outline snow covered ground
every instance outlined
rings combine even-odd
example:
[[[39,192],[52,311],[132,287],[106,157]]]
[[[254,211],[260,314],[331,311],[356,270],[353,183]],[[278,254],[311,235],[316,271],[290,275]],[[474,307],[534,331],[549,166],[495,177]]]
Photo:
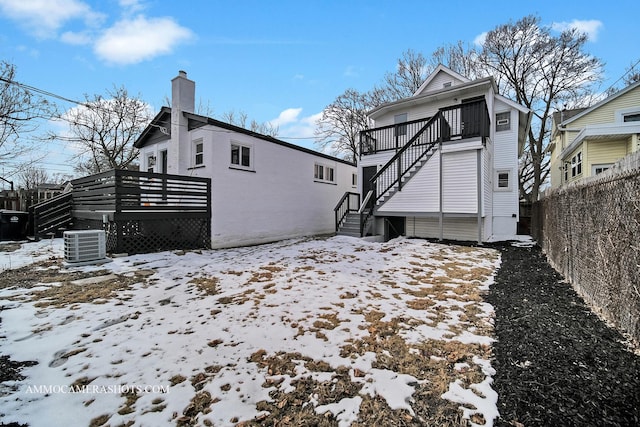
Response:
[[[281,413],[331,414],[341,427],[367,419],[367,408],[382,401],[393,412],[409,419],[425,420],[427,408],[421,397],[438,389],[436,399],[453,407],[473,425],[491,425],[497,414],[497,396],[491,387],[493,370],[490,364],[493,308],[482,300],[501,261],[497,250],[441,245],[420,240],[398,239],[382,244],[345,237],[323,239],[300,239],[253,247],[212,251],[166,252],[116,258],[103,266],[63,267],[61,239],[27,244],[12,252],[0,252],[0,269],[8,270],[46,260],[32,269],[36,277],[52,276],[29,285],[22,282],[0,288],[0,353],[16,361],[38,361],[36,365],[23,368],[24,381],[4,382],[0,391],[0,423],[19,422],[37,426],[138,425],[232,425],[249,420],[265,421]]]

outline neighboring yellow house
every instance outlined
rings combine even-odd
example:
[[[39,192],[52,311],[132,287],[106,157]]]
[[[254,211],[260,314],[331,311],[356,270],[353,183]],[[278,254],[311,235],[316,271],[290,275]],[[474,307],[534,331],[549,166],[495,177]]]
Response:
[[[636,82],[589,108],[556,112],[553,116],[551,143],[549,148],[551,153],[550,176],[552,188],[598,174],[609,168],[618,160],[633,152],[640,151],[640,82]]]

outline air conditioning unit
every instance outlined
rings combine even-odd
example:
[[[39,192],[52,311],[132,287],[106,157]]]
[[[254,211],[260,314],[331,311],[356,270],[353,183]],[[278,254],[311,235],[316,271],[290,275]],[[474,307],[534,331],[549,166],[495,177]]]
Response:
[[[78,231],[66,231],[63,233],[64,243],[64,257],[66,262],[77,265],[81,263],[88,264],[93,263],[97,263],[106,261],[106,236],[104,230],[82,230]]]

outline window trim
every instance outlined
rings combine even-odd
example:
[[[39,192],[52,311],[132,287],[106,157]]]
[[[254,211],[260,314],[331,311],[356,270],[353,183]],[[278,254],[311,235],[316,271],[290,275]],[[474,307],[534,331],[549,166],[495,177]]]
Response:
[[[254,147],[252,144],[244,143],[236,141],[230,141],[229,161],[230,169],[235,169],[249,171],[255,171],[254,166]],[[238,157],[238,163],[234,163],[234,158],[233,154],[234,146],[239,148]],[[242,164],[245,158],[244,151],[246,148],[248,151],[247,160],[248,158],[248,165]]]
[[[625,117],[640,114],[640,109],[636,106],[632,107],[631,107],[620,109],[615,111],[615,116],[616,122],[621,123],[634,123],[632,122],[625,122]]]
[[[155,152],[148,152],[145,157],[146,159],[146,166],[147,172],[154,173],[155,171],[155,166],[157,163]]]
[[[513,190],[513,173],[511,169],[495,169],[494,191],[501,191],[508,192]],[[500,175],[507,174],[507,187],[500,186],[500,180],[501,182]]]
[[[582,157],[582,151],[578,151],[575,155],[571,157],[570,166],[571,164],[571,178],[575,178],[583,174],[582,165],[583,160]]]
[[[613,163],[603,163],[601,164],[592,164],[591,169],[591,175],[594,176],[604,172],[609,169],[613,166]],[[596,172],[597,169],[603,169],[599,172]]]
[[[193,140],[192,145],[192,167],[204,167],[204,143],[202,137],[197,139]],[[202,149],[198,152],[198,146]],[[200,161],[197,160],[200,156]]]

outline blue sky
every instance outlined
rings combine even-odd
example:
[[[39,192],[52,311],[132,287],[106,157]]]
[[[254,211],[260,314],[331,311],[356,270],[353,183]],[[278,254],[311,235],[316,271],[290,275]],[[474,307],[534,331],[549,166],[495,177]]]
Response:
[[[569,25],[577,26],[589,34],[588,52],[605,62],[604,90],[621,77],[628,66],[640,59],[640,39],[638,32],[640,4],[637,0],[564,2],[543,0],[532,2],[494,1],[348,1],[242,1],[190,0],[181,2],[166,0],[0,0],[0,58],[16,65],[18,81],[68,98],[82,100],[84,95],[104,94],[115,86],[124,85],[130,93],[141,98],[157,111],[170,94],[170,81],[182,69],[196,82],[196,103],[208,105],[216,116],[232,110],[245,112],[250,119],[279,125],[279,137],[312,148],[313,121],[329,103],[349,88],[366,91],[381,82],[386,72],[393,71],[398,58],[409,48],[428,57],[439,46],[460,40],[471,44],[481,34],[509,21],[515,21],[529,14],[539,14],[543,24],[559,28]],[[43,148],[49,155],[42,165],[53,173],[66,170],[68,147],[53,144]]]

